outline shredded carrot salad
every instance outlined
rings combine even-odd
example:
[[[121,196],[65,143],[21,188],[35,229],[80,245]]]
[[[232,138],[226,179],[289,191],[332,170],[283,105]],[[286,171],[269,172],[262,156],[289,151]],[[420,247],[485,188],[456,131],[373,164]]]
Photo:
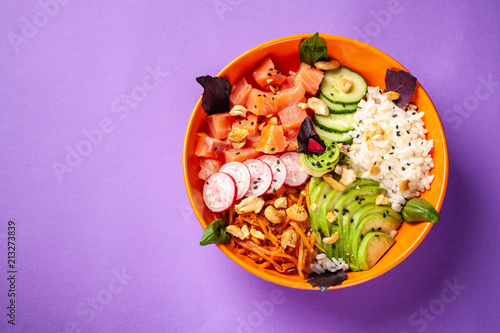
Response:
[[[287,208],[296,204],[303,207],[307,211],[306,203],[307,195],[307,186],[297,187],[290,187],[284,186],[274,193],[264,196],[265,204],[261,211],[257,214],[253,212],[241,214],[237,214],[234,207],[226,212],[215,214],[214,218],[223,218],[231,225],[235,225],[241,229],[246,225],[251,234],[242,239],[232,236],[229,246],[233,248],[236,253],[246,256],[259,265],[260,269],[270,268],[284,274],[297,274],[303,279],[311,272],[310,267],[311,261],[316,257],[318,245],[316,244],[314,232],[311,230],[309,218],[302,222],[292,220],[288,215],[282,223],[273,224],[266,218],[264,212],[267,206],[274,205],[275,200],[284,196],[287,200]]]

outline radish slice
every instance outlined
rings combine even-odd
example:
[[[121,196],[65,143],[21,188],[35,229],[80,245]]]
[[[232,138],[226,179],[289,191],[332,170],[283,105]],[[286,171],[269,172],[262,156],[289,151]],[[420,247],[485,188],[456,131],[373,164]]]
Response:
[[[309,174],[304,171],[300,163],[300,153],[294,152],[290,152],[283,154],[280,158],[286,166],[287,172],[286,178],[285,180],[285,184],[293,187],[300,186],[306,183],[309,178]]]
[[[228,174],[235,180],[237,188],[237,195],[236,200],[242,199],[249,189],[250,185],[250,173],[247,167],[243,163],[235,161],[233,161],[224,164],[220,169],[219,172],[223,172]]]
[[[243,163],[248,169],[250,173],[250,187],[245,195],[246,197],[259,196],[263,195],[270,187],[273,179],[271,168],[265,163],[260,160],[256,159],[249,159],[243,162]]]
[[[285,181],[287,173],[287,169],[283,162],[279,158],[274,155],[264,155],[257,158],[269,165],[272,171],[272,175],[273,177],[271,185],[267,192],[264,194],[269,194],[274,193],[282,187]]]
[[[228,174],[221,172],[216,172],[210,176],[205,183],[203,189],[203,199],[207,207],[213,212],[222,212],[232,207],[236,199],[237,189],[235,180]]]

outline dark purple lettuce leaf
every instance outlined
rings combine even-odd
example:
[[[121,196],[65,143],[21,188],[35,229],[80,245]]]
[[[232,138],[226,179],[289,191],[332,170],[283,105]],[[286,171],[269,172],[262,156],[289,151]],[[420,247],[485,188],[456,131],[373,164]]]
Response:
[[[386,91],[394,91],[400,94],[400,96],[397,100],[393,101],[398,107],[402,108],[406,106],[409,102],[413,95],[415,91],[417,80],[414,76],[409,73],[403,70],[397,71],[393,71],[387,68],[385,79]]]
[[[309,155],[313,153],[323,153],[326,148],[326,146],[324,142],[314,130],[313,123],[307,116],[302,123],[297,137],[298,148],[297,151],[301,153],[307,154]],[[313,152],[309,150],[310,139],[312,139],[318,144],[324,148],[321,152],[317,149]]]
[[[348,278],[347,274],[342,269],[333,273],[331,272],[327,272],[320,274],[310,274],[308,277],[308,281],[312,287],[318,287],[323,292],[327,290],[331,286],[335,286],[340,284]]]
[[[231,93],[232,86],[228,80],[217,77],[212,77],[208,75],[196,78],[197,82],[205,89],[202,96],[202,106],[205,112],[210,115],[210,114],[229,112],[229,97]]]

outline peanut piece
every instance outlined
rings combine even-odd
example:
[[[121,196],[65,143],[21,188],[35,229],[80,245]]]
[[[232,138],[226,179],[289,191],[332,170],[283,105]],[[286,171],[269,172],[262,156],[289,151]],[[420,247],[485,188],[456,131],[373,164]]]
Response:
[[[339,90],[340,88],[341,92],[346,93],[350,90],[353,84],[354,83],[350,80],[343,78],[339,81]]]
[[[264,212],[265,217],[271,222],[271,223],[276,224],[282,223],[285,219],[286,218],[286,214],[285,212],[281,210],[277,210],[272,206],[267,206]]]
[[[323,180],[324,180],[334,189],[338,191],[343,191],[345,190],[345,186],[341,184],[333,178],[331,174],[327,174],[323,175]]]
[[[320,99],[315,97],[312,97],[308,99],[307,103],[307,107],[314,111],[314,113],[320,115],[327,116],[329,115],[329,111],[328,107],[324,101]]]
[[[332,60],[328,61],[319,61],[313,64],[318,69],[326,71],[327,70],[332,70],[336,69],[340,67],[340,65],[339,61],[335,60]]]
[[[245,107],[241,105],[235,105],[229,112],[230,115],[233,116],[237,116],[246,117],[246,113],[247,111],[246,107]]]
[[[237,237],[242,240],[245,238],[245,237],[241,229],[235,225],[230,225],[226,227],[226,232],[227,232],[232,235],[232,236]]]
[[[402,192],[407,191],[409,188],[409,181],[407,180],[401,180],[399,183],[399,191]]]
[[[285,197],[279,197],[281,198],[277,198],[274,203],[274,207],[277,209],[286,209],[287,207],[287,198]]]
[[[286,213],[292,220],[300,222],[306,221],[308,217],[308,215],[306,211],[303,206],[300,206],[296,204],[295,204],[287,209],[286,208]]]
[[[369,173],[372,175],[378,175],[381,171],[380,167],[375,165],[372,165],[369,170]]]
[[[323,238],[323,242],[326,244],[331,245],[329,244],[333,244],[339,239],[339,235],[337,232],[334,234],[330,236],[332,237],[327,238]]]
[[[398,99],[400,96],[400,94],[394,91],[389,91],[384,94],[386,95],[388,99],[393,100],[393,101]]]
[[[382,194],[380,194],[376,199],[375,203],[377,204],[375,205],[385,205],[389,202],[389,198],[386,197]]]

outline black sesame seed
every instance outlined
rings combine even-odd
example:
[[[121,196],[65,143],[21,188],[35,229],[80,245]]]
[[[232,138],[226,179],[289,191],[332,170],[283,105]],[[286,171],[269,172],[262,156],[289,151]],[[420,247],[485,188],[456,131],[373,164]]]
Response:
[[[254,122],[251,122],[251,125],[254,125]]]
[[[326,194],[324,194],[324,199],[326,199]]]
[[[254,105],[254,108],[257,108],[257,105]]]
[[[241,152],[236,152],[235,155],[239,155],[240,153]]]
[[[335,208],[334,211],[337,212],[338,212],[338,209]]]
[[[400,131],[397,131],[396,134],[398,137],[401,136]]]
[[[372,228],[372,232],[376,231],[374,230],[376,229]]]
[[[242,124],[242,122],[240,121],[237,123]]]
[[[271,73],[267,73],[268,76],[272,76],[272,74]]]
[[[257,180],[261,180],[260,176],[259,178],[258,176]]]
[[[393,119],[394,118],[398,116],[395,114],[392,115]]]
[[[216,147],[212,150],[216,151],[217,149],[217,147]]]
[[[410,167],[410,163],[406,163],[408,167],[409,165]]]
[[[263,94],[263,97],[266,97],[266,94]]]
[[[407,130],[406,129],[407,134],[409,134],[411,133]]]
[[[383,227],[380,227],[376,230],[380,231],[382,228]]]
[[[405,171],[405,167],[402,167],[402,170]]]
[[[206,185],[209,185],[209,182],[207,180]]]
[[[274,151],[275,149],[276,148],[271,148],[271,151]]]
[[[396,125],[396,129],[399,129],[399,127],[400,126]]]
[[[278,159],[276,162],[276,164],[280,164],[280,160]]]
[[[258,182],[259,181],[254,181],[253,184],[257,184]]]
[[[364,236],[365,235],[361,235],[360,238],[362,240]]]
[[[393,149],[395,149],[395,147],[393,146],[390,147]]]
[[[259,187],[257,186],[252,187],[255,189],[256,189]]]
[[[391,170],[391,166],[389,166],[388,169]]]
[[[376,233],[375,237],[379,237],[378,233],[377,235]]]
[[[411,146],[411,142],[409,142],[409,146]]]
[[[383,213],[383,217],[385,218],[386,217],[386,213]]]
[[[281,172],[279,168],[275,169],[278,171],[276,172]]]
[[[350,221],[352,224],[354,221],[354,219],[352,217]]]

